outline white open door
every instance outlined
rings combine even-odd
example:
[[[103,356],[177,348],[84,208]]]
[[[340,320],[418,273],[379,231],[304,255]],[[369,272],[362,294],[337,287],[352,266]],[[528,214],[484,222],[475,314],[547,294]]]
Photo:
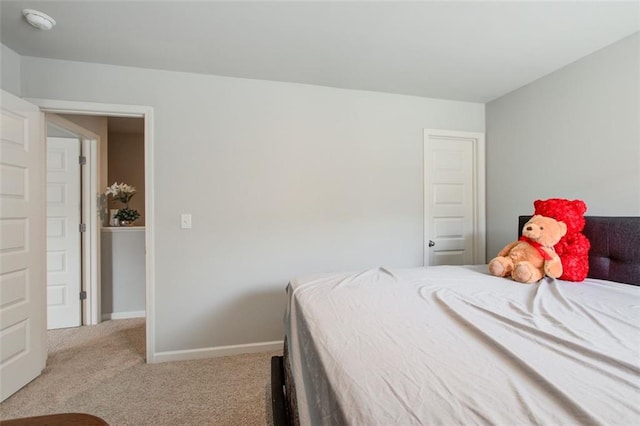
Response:
[[[81,141],[77,138],[47,137],[47,325],[49,329],[76,327],[81,325],[81,236],[80,232],[81,216],[81,196],[80,169]]]
[[[425,130],[424,142],[425,210],[425,265],[477,264],[485,262],[484,185],[484,134],[442,130]]]
[[[2,90],[0,113],[0,330],[0,399],[4,400],[39,375],[46,365],[46,321],[45,220],[45,150],[43,140],[43,118],[38,108]]]
[[[75,280],[71,289],[58,286],[62,281],[62,274],[57,271],[48,271],[48,285],[57,287],[48,290],[48,328],[71,327],[75,325],[94,325],[100,323],[100,256],[101,202],[99,184],[99,168],[100,136],[58,115],[46,113],[47,141],[54,140],[51,144],[47,143],[47,178],[49,186],[47,194],[48,225],[48,257],[55,257],[49,251],[69,251],[75,260],[76,246],[79,252],[77,261],[69,262],[69,273],[80,276],[76,289]],[[73,139],[70,143],[80,143],[79,147],[83,160],[80,165],[73,146],[73,152],[64,151],[71,148],[65,145],[55,148],[57,138]],[[54,182],[59,183],[63,182],[70,192],[68,200],[62,202],[60,190],[56,188],[50,188]],[[74,318],[73,322],[65,322],[59,317],[66,315]],[[69,306],[63,299],[68,294],[73,298],[68,300],[73,303]],[[76,297],[80,291],[84,292],[82,300]],[[51,220],[52,217],[65,218],[64,221]],[[77,320],[75,314],[79,309],[81,317]],[[74,205],[81,204],[81,209],[76,210]],[[61,226],[63,221],[66,229],[54,228]],[[79,230],[81,223],[83,232],[71,233]],[[79,182],[74,183],[77,176],[81,176]],[[81,211],[80,217],[76,217],[77,211]]]

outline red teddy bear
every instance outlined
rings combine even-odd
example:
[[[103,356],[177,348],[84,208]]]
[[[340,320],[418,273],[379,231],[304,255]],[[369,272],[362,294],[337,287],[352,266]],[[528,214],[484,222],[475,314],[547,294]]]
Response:
[[[590,243],[586,236],[581,232],[584,228],[585,224],[584,214],[588,208],[582,200],[571,200],[554,198],[546,200],[537,200],[534,202],[535,214],[550,217],[567,224],[567,233],[554,247],[561,260],[563,268],[563,273],[559,279],[576,282],[583,281],[587,276],[589,267],[588,254],[590,247]]]

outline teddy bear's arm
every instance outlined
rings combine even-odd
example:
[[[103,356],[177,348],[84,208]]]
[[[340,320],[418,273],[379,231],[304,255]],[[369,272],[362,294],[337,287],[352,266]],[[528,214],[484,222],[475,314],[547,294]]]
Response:
[[[546,275],[553,278],[559,278],[563,272],[563,268],[561,260],[557,253],[553,249],[544,248],[544,250],[550,255],[552,259],[545,261],[544,266],[544,270]]]
[[[497,255],[497,256],[501,257],[506,256],[510,253],[511,249],[516,246],[519,242],[520,241],[513,241],[503,248]]]

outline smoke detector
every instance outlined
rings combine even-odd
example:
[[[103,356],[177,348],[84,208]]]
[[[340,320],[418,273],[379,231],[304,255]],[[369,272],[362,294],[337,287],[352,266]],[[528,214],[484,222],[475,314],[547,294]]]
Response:
[[[30,9],[24,9],[22,12],[24,16],[28,23],[32,25],[32,26],[41,30],[50,30],[56,25],[56,21],[45,13],[36,10]]]

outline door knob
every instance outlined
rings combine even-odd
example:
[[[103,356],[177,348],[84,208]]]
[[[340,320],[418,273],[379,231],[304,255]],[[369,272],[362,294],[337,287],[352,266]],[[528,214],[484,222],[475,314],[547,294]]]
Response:
[[[435,246],[435,242],[431,240],[429,240],[428,245],[428,247],[432,247]]]

